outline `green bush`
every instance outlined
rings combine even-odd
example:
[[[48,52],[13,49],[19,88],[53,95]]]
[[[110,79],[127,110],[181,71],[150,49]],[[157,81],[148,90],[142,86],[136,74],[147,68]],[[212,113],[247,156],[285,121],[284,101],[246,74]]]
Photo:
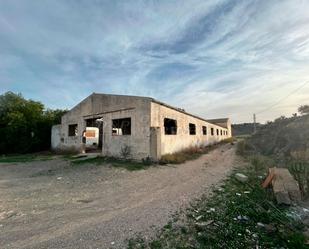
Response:
[[[26,153],[46,150],[50,148],[51,130],[52,125],[59,123],[61,118],[65,111],[61,110],[46,110],[43,104],[36,101],[24,99],[21,94],[15,94],[11,92],[8,92],[0,96],[0,154],[21,153]]]

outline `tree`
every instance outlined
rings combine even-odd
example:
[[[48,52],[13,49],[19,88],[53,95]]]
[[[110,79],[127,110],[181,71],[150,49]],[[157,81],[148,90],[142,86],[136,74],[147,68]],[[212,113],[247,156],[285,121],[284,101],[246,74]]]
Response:
[[[22,95],[11,92],[8,92],[0,96],[0,153],[24,153],[45,150],[50,148],[51,126],[57,123],[60,123],[60,119],[65,111],[61,110],[45,110],[43,104],[36,101],[24,99]]]
[[[309,114],[309,105],[303,105],[298,108],[298,112],[303,115],[305,115]]]

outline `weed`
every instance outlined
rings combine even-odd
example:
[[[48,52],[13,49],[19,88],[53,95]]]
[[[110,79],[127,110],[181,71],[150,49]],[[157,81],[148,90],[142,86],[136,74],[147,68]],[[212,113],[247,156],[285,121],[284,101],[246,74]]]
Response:
[[[120,151],[121,158],[126,159],[128,159],[131,155],[131,147],[127,145],[123,145],[125,146],[121,147],[121,153]]]
[[[305,198],[305,199],[309,197],[309,162],[307,163],[308,162],[291,161],[288,165],[289,170],[293,175],[297,181],[299,185],[300,190],[303,198]]]
[[[153,160],[148,156],[148,157],[142,159],[143,164],[147,166],[148,164],[148,166],[154,164]]]
[[[233,176],[225,181],[222,187],[223,191],[216,191],[210,198],[205,196],[196,201],[188,210],[184,211],[187,218],[182,226],[175,226],[170,222],[165,226],[154,240],[149,242],[139,237],[135,242],[130,245],[129,249],[140,248],[160,248],[164,249],[189,248],[195,248],[199,249],[206,248],[306,248],[305,244],[305,239],[301,232],[304,226],[287,215],[287,209],[275,205],[273,197],[271,193],[261,188],[257,173],[262,174],[266,170],[259,167],[251,166],[236,172],[241,172],[247,175],[249,179],[247,183],[240,183]],[[197,226],[198,223],[207,224],[203,226]]]
[[[0,163],[14,163],[25,162],[38,161],[42,161],[51,160],[52,158],[52,156],[50,155],[42,155],[28,154],[24,154],[22,155],[18,155],[4,156],[0,157]]]
[[[105,157],[97,156],[99,157],[79,160],[81,159],[74,160],[73,159],[72,164],[76,166],[80,166],[88,164],[100,166],[108,164],[112,165],[114,167],[124,168],[130,171],[144,169],[150,166],[138,161],[132,160],[124,160],[111,157]]]

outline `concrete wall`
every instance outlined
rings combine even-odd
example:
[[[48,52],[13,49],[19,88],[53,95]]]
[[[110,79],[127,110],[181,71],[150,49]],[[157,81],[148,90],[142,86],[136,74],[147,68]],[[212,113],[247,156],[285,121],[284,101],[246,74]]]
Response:
[[[130,110],[120,111],[109,113],[103,116],[104,123],[103,138],[103,155],[119,157],[123,156],[122,155],[122,150],[127,146],[129,147],[131,152],[132,158],[139,159],[145,158],[150,156],[150,102],[144,101],[135,101],[135,108]],[[112,135],[112,120],[121,118],[131,118],[131,135]]]
[[[188,147],[193,146],[209,145],[210,144],[216,143],[229,137],[229,135],[221,135],[221,130],[226,131],[228,130],[222,127],[205,121],[168,107],[157,103],[152,101],[151,106],[151,127],[160,127],[161,135],[161,155],[172,153],[176,152]],[[164,122],[164,118],[168,118],[172,119],[177,120],[177,135],[165,135]],[[192,123],[196,125],[196,135],[189,135],[189,123]],[[207,135],[203,135],[202,130],[202,126],[207,126]],[[211,134],[211,128],[214,128],[215,135],[213,137]],[[218,137],[216,132],[217,128],[220,132]]]
[[[52,148],[58,150],[66,150],[82,152],[84,148],[82,141],[83,132],[86,128],[86,120],[99,118],[103,120],[103,136],[102,155],[120,157],[124,148],[129,147],[132,158],[139,159],[150,157],[154,159],[159,159],[162,155],[175,152],[191,146],[198,146],[216,143],[231,136],[231,130],[208,122],[202,119],[177,110],[155,101],[150,98],[118,95],[92,94],[63,116],[61,126],[54,127],[52,131]],[[112,135],[112,119],[131,118],[131,135]],[[164,127],[164,118],[168,118],[177,120],[177,135],[166,135]],[[78,124],[77,135],[68,137],[69,125]],[[189,135],[189,123],[196,124],[196,135]],[[207,126],[207,135],[203,135],[202,126]],[[230,132],[228,135],[221,135],[221,130]],[[214,135],[211,135],[211,128],[214,128]],[[219,129],[219,135],[215,132]]]
[[[126,145],[131,148],[132,156],[134,158],[140,159],[150,155],[150,98],[129,96],[112,95],[96,94],[92,94],[76,106],[62,117],[62,122],[60,135],[62,143],[54,149],[67,150],[74,150],[82,152],[83,148],[82,138],[82,134],[86,127],[86,119],[97,118],[103,118],[103,140],[102,151],[103,155],[114,156],[120,157],[121,149]],[[131,117],[131,135],[117,136],[112,136],[112,119],[125,118]],[[78,124],[78,132],[77,136],[68,136],[69,124]]]

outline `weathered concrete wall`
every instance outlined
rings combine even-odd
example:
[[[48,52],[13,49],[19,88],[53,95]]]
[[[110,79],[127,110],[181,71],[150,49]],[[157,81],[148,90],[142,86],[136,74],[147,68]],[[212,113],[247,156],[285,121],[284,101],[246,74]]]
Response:
[[[207,145],[219,142],[220,141],[229,137],[228,135],[221,135],[221,130],[228,131],[224,127],[218,126],[197,118],[168,107],[154,102],[151,102],[151,127],[160,127],[161,133],[161,155],[169,153],[173,153],[188,147],[195,146]],[[164,122],[164,118],[168,118],[172,119],[177,120],[177,135],[165,135]],[[196,125],[196,135],[189,135],[189,123],[192,123]],[[207,135],[203,135],[202,126],[207,126]],[[214,128],[214,136],[211,135],[211,128]],[[217,135],[216,130],[219,129],[219,135]]]
[[[126,145],[130,147],[132,153],[132,157],[139,159],[149,156],[150,152],[150,98],[129,96],[112,95],[96,94],[92,94],[76,106],[62,117],[61,134],[62,142],[60,146],[61,149],[74,149],[81,152],[83,148],[82,139],[82,134],[86,127],[86,119],[97,118],[103,118],[103,142],[102,151],[103,155],[114,156],[119,157],[121,153],[121,149]],[[112,135],[112,119],[125,118],[131,117],[131,135],[115,136]],[[69,124],[78,124],[78,132],[77,136],[68,136]]]
[[[103,116],[104,123],[103,140],[103,154],[109,156],[122,157],[122,151],[127,145],[130,149],[132,158],[139,159],[145,158],[150,156],[150,101],[140,100],[136,100],[129,103],[135,106],[134,109],[114,112],[109,113]],[[112,135],[112,120],[114,119],[127,118],[131,117],[131,135],[121,135],[123,136]]]
[[[82,141],[83,132],[86,128],[86,120],[99,118],[103,120],[102,155],[122,157],[122,150],[127,146],[130,150],[132,158],[139,159],[150,157],[154,159],[159,159],[162,155],[175,152],[188,147],[212,144],[231,136],[230,129],[229,129],[210,123],[202,119],[177,110],[147,97],[141,97],[117,95],[96,94],[94,93],[80,103],[62,117],[62,123],[60,127],[54,129],[53,133],[54,139],[51,147],[63,150],[73,150],[82,152],[84,148]],[[131,118],[131,135],[116,135],[112,133],[112,119]],[[177,120],[177,135],[165,135],[164,122],[164,118],[168,118]],[[69,125],[77,124],[77,135],[73,136],[69,136]],[[196,124],[196,135],[189,135],[189,123]],[[203,136],[202,126],[207,126],[207,134]],[[221,130],[230,132],[228,135],[221,134]],[[211,135],[211,128],[214,128],[214,135]],[[217,128],[220,132],[217,136]]]

